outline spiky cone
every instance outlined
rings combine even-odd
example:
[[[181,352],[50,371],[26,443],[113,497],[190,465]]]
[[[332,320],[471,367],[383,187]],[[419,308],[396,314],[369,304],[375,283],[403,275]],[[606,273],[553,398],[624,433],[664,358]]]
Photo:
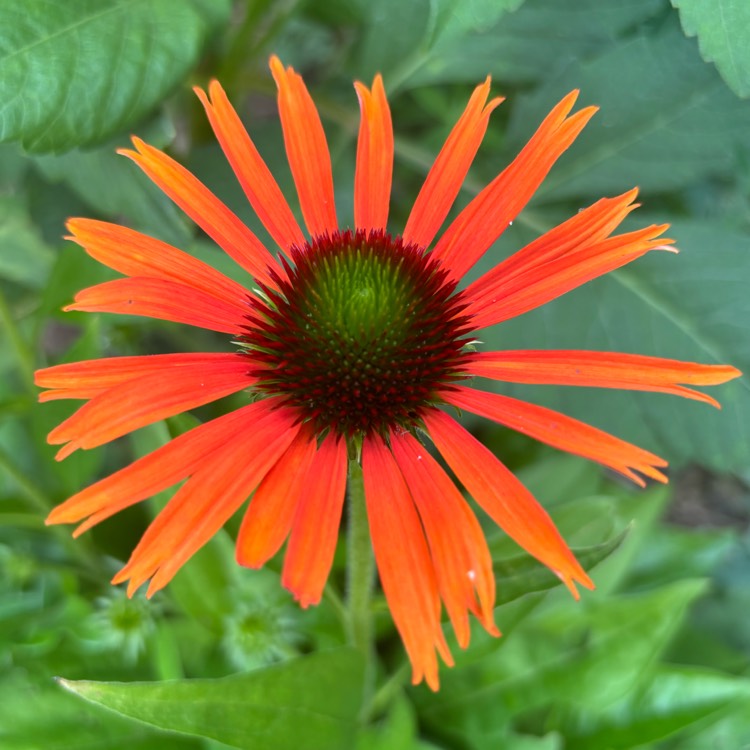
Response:
[[[477,87],[433,164],[401,235],[387,233],[393,154],[391,117],[381,77],[370,88],[355,82],[361,110],[354,193],[355,229],[341,228],[337,218],[329,150],[318,112],[299,74],[271,58],[286,149],[306,230],[301,227],[217,80],[197,92],[221,146],[251,204],[281,253],[273,255],[217,197],[170,157],[136,138],[126,154],[236,262],[247,279],[242,285],[174,247],[122,226],[81,218],[69,220],[70,239],[124,277],[83,290],[66,309],[140,315],[208,329],[228,335],[226,353],[129,356],[59,365],[37,372],[42,399],[79,398],[87,402],[49,434],[49,443],[60,444],[59,459],[78,449],[95,448],[146,425],[243,390],[253,395],[247,405],[195,428],[71,497],[52,512],[47,523],[77,523],[76,536],[119,511],[185,480],[149,527],[114,583],[128,581],[129,594],[149,580],[148,595],[164,587],[187,560],[250,498],[235,547],[239,564],[260,568],[287,542],[281,582],[304,607],[319,602],[332,564],[345,497],[349,456],[361,461],[371,538],[382,587],[413,667],[413,681],[438,689],[438,655],[452,663],[441,625],[443,606],[461,647],[469,645],[469,612],[493,635],[495,586],[489,552],[476,516],[459,490],[424,445],[428,438],[478,505],[525,550],[554,571],[577,598],[577,586],[593,586],[543,508],[501,461],[458,423],[446,406],[472,412],[605,466],[643,485],[642,476],[665,482],[663,458],[554,411],[476,388],[473,379],[658,391],[719,404],[691,386],[715,385],[739,376],[737,369],[625,354],[579,351],[475,351],[476,331],[515,317],[652,251],[671,249],[663,224],[614,235],[635,204],[636,190],[598,201],[506,259],[462,291],[457,284],[525,206],[560,155],[570,146],[596,110],[590,106],[571,115],[578,93],[572,91],[549,114],[513,162],[435,239],[458,193],[500,98],[490,98],[490,78]]]

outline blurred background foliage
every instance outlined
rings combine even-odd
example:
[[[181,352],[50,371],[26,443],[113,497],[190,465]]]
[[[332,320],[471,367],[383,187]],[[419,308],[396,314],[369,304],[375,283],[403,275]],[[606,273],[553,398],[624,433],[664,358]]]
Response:
[[[664,455],[671,463],[672,487],[636,491],[575,458],[561,457],[501,428],[468,422],[545,503],[599,586],[576,605],[548,574],[488,526],[498,579],[499,642],[477,631],[454,670],[443,670],[441,692],[408,687],[408,668],[383,603],[376,603],[381,671],[374,705],[360,706],[362,664],[347,647],[334,593],[313,611],[299,611],[278,585],[277,568],[255,573],[235,567],[231,540],[236,526],[216,537],[154,600],[129,599],[107,582],[165,498],[129,510],[73,543],[67,529],[43,527],[48,509],[87,483],[192,426],[194,416],[171,419],[109,446],[56,463],[44,435],[72,409],[64,403],[35,404],[34,367],[91,357],[222,348],[220,337],[148,319],[60,313],[76,291],[111,275],[63,238],[65,218],[76,214],[117,221],[176,244],[232,275],[233,267],[117,149],[134,133],[177,156],[267,240],[227,165],[190,88],[220,78],[289,199],[295,194],[284,155],[267,58],[274,51],[303,73],[320,108],[332,150],[339,216],[350,224],[358,108],[350,81],[383,73],[393,112],[397,150],[391,228],[402,228],[426,171],[475,84],[491,73],[494,91],[505,96],[455,209],[460,208],[507,164],[553,104],[574,87],[601,111],[554,170],[533,201],[484,259],[482,270],[597,198],[640,186],[643,208],[630,219],[632,226],[668,221],[681,255],[655,254],[485,334],[488,347],[613,349],[750,368],[750,3],[740,0],[309,0],[0,0],[0,742],[8,750],[215,748],[608,750],[634,748],[739,750],[750,746],[750,534],[750,392],[747,376],[719,389],[722,411],[662,395],[504,385],[504,391],[559,409]],[[332,588],[342,588],[345,553],[337,557]],[[224,412],[224,403],[199,410],[198,419]]]

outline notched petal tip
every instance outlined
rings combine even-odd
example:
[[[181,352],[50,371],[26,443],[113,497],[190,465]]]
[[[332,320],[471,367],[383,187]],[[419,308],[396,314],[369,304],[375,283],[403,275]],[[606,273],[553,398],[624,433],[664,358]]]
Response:
[[[132,149],[123,148],[119,148],[115,150],[117,154],[125,157],[133,161],[137,161],[140,155],[137,151],[133,151]],[[135,139],[135,136],[131,137]]]
[[[221,84],[217,78],[213,78],[209,81],[208,88],[208,93],[210,97],[213,103],[218,97],[226,97],[226,92]]]
[[[62,461],[77,450],[80,446],[76,443],[71,442],[66,445],[58,451],[54,458],[58,462]]]
[[[213,107],[213,104],[210,100],[208,95],[204,89],[197,85],[192,87],[193,91],[200,101],[204,108],[208,109]]]

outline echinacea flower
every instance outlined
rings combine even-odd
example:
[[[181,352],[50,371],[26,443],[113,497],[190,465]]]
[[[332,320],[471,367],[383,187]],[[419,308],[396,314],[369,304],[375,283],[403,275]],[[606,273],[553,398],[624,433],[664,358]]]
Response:
[[[529,311],[654,249],[670,249],[663,224],[613,235],[635,204],[636,190],[600,200],[555,227],[463,289],[460,280],[522,210],[554,164],[596,112],[592,106],[571,114],[578,92],[571,92],[553,109],[513,162],[479,193],[436,240],[501,98],[489,98],[490,80],[477,87],[432,166],[401,235],[387,233],[393,156],[391,116],[380,75],[369,89],[355,82],[361,110],[354,192],[354,229],[341,228],[337,219],[330,156],[320,117],[300,75],[271,58],[287,155],[307,232],[303,231],[218,81],[197,92],[222,148],[254,210],[281,252],[277,257],[206,187],[167,155],[136,138],[128,156],[235,261],[248,278],[242,285],[174,247],[122,226],[86,219],[69,220],[70,239],[125,277],[82,290],[67,310],[136,314],[226,333],[227,352],[126,356],[54,366],[37,372],[43,400],[70,398],[87,402],[48,435],[62,459],[76,450],[94,448],[151,423],[244,390],[251,395],[246,406],[197,427],[71,497],[50,514],[48,523],[78,523],[76,535],[127,507],[186,480],[151,524],[114,583],[128,580],[129,594],[150,579],[148,595],[164,587],[181,567],[251,497],[236,543],[238,563],[259,568],[287,542],[281,581],[303,607],[319,602],[332,564],[346,492],[348,460],[361,462],[371,539],[382,587],[413,667],[413,680],[438,687],[438,655],[452,663],[440,623],[444,606],[461,648],[469,643],[469,611],[494,635],[495,584],[490,556],[480,525],[464,496],[423,443],[428,438],[477,504],[517,543],[555,573],[577,597],[576,584],[593,587],[546,512],[501,461],[444,410],[453,407],[480,415],[551,445],[598,462],[643,485],[642,476],[666,482],[662,458],[558,412],[474,387],[474,379],[658,391],[719,404],[690,386],[719,384],[740,375],[735,368],[616,353],[580,351],[476,351],[474,332]]]

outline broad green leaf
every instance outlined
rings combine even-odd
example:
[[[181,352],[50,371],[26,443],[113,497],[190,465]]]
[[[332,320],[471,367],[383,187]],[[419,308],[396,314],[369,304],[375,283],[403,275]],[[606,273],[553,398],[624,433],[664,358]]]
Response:
[[[0,196],[0,279],[20,284],[33,288],[40,288],[44,286],[54,260],[54,253],[43,241],[38,232],[31,222],[23,204],[16,196]]]
[[[399,696],[393,703],[391,708],[384,718],[368,726],[360,732],[357,738],[356,750],[414,750],[416,738],[416,724],[413,707],[404,696]]]
[[[455,25],[444,34],[436,37],[433,44],[413,66],[405,85],[410,87],[447,82],[479,82],[489,73],[503,82],[525,83],[548,78],[551,71],[559,71],[577,60],[588,58],[630,33],[648,18],[663,10],[661,0],[630,0],[626,3],[615,2],[603,3],[599,0],[578,0],[574,3],[561,3],[557,0],[535,0],[521,4],[512,1],[497,3],[492,2],[457,4],[455,15],[470,22]],[[473,7],[487,12],[472,12]]]
[[[739,701],[728,706],[724,716],[709,725],[696,727],[678,739],[672,746],[676,750],[705,750],[710,747],[719,750],[733,750],[746,747],[750,741],[750,710]]]
[[[6,679],[0,689],[0,746],[5,750],[98,750],[198,750],[200,744],[194,738],[170,736],[119,717],[64,693],[50,684],[34,685],[17,679]]]
[[[750,275],[749,235],[729,229],[717,221],[675,219],[669,231],[682,252],[678,255],[656,252],[518,318],[481,332],[487,349],[548,348],[631,352],[704,363],[726,363],[750,372],[750,341],[744,325],[750,316],[750,299],[747,294]],[[750,411],[750,383],[747,375],[726,385],[705,389],[721,402],[723,409],[667,395],[605,389],[489,384],[505,392],[560,410],[660,454],[675,464],[693,460],[719,470],[734,471],[747,467],[750,453],[750,434],[747,428]],[[518,231],[503,244],[518,247],[534,235]],[[638,227],[670,218],[635,214]],[[490,250],[491,262],[497,262],[498,255]]]
[[[738,100],[726,87],[718,74],[701,60],[693,42],[685,39],[674,21],[658,33],[639,37],[607,48],[605,52],[590,59],[577,60],[527,95],[515,98],[507,135],[510,156],[524,144],[553,105],[572,89],[581,89],[580,105],[597,104],[601,109],[558,163],[537,193],[545,200],[621,193],[637,184],[644,191],[662,191],[682,188],[707,176],[731,174],[736,164],[736,150],[745,142],[750,123],[750,103]]]
[[[202,679],[155,683],[117,683],[61,680],[63,686],[86,700],[158,728],[211,739],[239,748],[262,747],[266,750],[298,750],[302,736],[306,750],[350,750],[361,699],[362,663],[360,654],[348,648],[299,658],[279,665],[219,679]]]
[[[492,561],[497,587],[497,597],[496,604],[499,606],[532,592],[545,591],[563,585],[559,578],[529,555],[521,555]],[[616,551],[625,539],[628,533],[628,529],[599,544],[584,548],[573,549],[574,555],[584,569],[589,571]]]
[[[626,750],[663,739],[696,723],[719,719],[733,705],[746,711],[750,708],[750,679],[699,669],[664,665],[638,690],[629,693],[623,700],[600,712],[581,710],[565,718],[562,729],[570,745],[578,750],[599,750],[605,746],[610,750]]]
[[[593,710],[612,704],[649,679],[648,669],[658,657],[683,619],[687,607],[705,588],[705,581],[687,580],[646,593],[607,599],[590,594],[577,604],[562,603],[546,611],[538,609],[535,616],[526,619],[501,648],[484,654],[484,658],[443,673],[441,691],[434,695],[415,694],[421,719],[440,736],[456,739],[471,734],[482,737],[492,736],[510,723],[519,711],[530,711],[552,705],[586,707]],[[476,740],[472,747],[487,747]]]
[[[697,36],[702,57],[708,62],[713,62],[731,89],[738,95],[744,97],[750,96],[750,4],[743,0],[713,0],[709,2],[702,0],[671,0],[673,6],[679,10],[681,23],[687,36]]]
[[[459,42],[467,34],[490,26],[507,13],[521,5],[524,0],[440,0],[436,2],[425,0],[404,3],[399,0],[387,0],[377,3],[367,3],[362,6],[365,17],[363,26],[364,36],[357,49],[362,75],[371,76],[379,70],[387,77],[390,92],[395,90],[434,58],[439,59],[440,46],[453,39]],[[388,45],[382,44],[387,36]]]
[[[217,18],[217,6],[208,13],[209,4],[197,6],[183,0],[28,0],[22,3],[11,0],[0,0],[0,98],[4,103],[0,116],[0,140],[20,140],[26,150],[34,152],[62,151],[100,141],[140,119],[173,90],[195,63],[210,26]]]

